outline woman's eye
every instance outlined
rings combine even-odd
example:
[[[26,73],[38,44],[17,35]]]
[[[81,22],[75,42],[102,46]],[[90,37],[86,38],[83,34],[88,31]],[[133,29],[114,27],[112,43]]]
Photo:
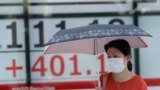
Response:
[[[119,58],[119,56],[115,55],[116,56],[112,56],[115,58]]]
[[[114,56],[114,58],[117,58],[117,56]]]
[[[115,55],[111,56],[106,56],[109,58],[119,58],[121,56]]]

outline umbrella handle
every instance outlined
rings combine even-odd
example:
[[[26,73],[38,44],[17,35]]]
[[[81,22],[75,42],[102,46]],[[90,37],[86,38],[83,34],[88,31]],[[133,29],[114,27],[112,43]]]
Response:
[[[98,87],[101,87],[100,75],[99,71],[98,73],[97,71],[98,78],[97,76],[98,82]]]

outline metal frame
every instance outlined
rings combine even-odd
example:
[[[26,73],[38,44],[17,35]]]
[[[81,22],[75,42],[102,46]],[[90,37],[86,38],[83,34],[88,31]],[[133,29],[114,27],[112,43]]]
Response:
[[[31,78],[30,61],[30,51],[29,34],[29,19],[42,18],[68,18],[85,17],[92,17],[97,16],[95,17],[108,16],[132,16],[133,18],[133,24],[137,26],[139,21],[138,21],[139,16],[154,15],[160,15],[160,11],[155,11],[151,12],[143,13],[136,11],[135,13],[131,14],[128,12],[123,13],[125,14],[120,14],[117,12],[110,12],[94,13],[84,13],[68,14],[55,14],[47,15],[39,14],[35,14],[29,15],[28,10],[28,8],[31,4],[31,6],[40,5],[60,5],[83,4],[114,4],[114,2],[96,2],[74,3],[42,3],[28,3],[28,0],[24,0],[22,4],[20,3],[10,4],[12,3],[7,4],[9,3],[0,4],[0,6],[14,6],[21,5],[23,6],[24,14],[22,15],[0,15],[0,19],[4,19],[19,18],[24,18],[24,21],[25,27],[24,27],[26,32],[24,32],[25,34],[25,42],[26,48],[25,52],[26,58],[26,77],[27,81],[26,82],[27,86],[30,86],[31,84]],[[135,49],[134,51],[135,59],[135,72],[140,75],[140,61],[139,63],[140,55],[140,51],[139,49]],[[132,2],[133,7],[132,5],[133,10],[136,9],[139,2]],[[140,3],[143,2],[149,2],[147,1],[140,1]],[[122,3],[126,3],[124,2],[119,2]]]
[[[26,80],[27,78],[26,82],[27,86],[31,86],[31,76],[30,63],[30,49],[29,36],[29,20],[28,7],[28,0],[24,0],[23,4],[24,12],[24,17],[25,31],[26,31],[25,34],[25,38],[26,52]]]

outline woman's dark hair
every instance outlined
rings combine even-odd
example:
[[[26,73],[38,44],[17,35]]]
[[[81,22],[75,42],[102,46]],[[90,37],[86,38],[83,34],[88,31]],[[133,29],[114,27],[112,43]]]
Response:
[[[125,57],[126,56],[131,56],[131,48],[129,44],[126,40],[122,39],[119,39],[111,41],[104,46],[105,51],[107,52],[110,47],[113,47],[117,49],[123,53]],[[132,64],[130,60],[129,60],[127,64],[127,67],[129,71],[132,71]]]

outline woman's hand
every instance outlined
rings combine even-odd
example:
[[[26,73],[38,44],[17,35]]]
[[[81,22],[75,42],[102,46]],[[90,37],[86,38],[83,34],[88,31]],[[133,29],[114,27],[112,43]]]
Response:
[[[102,87],[95,87],[94,90],[102,90]]]

